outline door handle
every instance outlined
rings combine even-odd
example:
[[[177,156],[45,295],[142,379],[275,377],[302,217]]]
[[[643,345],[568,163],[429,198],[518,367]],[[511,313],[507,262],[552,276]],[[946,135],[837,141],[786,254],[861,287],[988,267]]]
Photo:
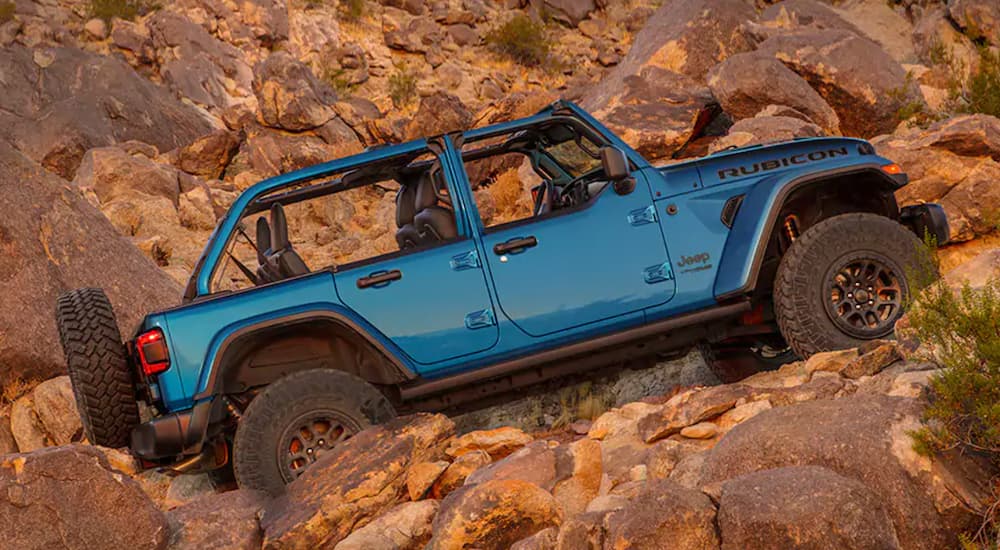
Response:
[[[359,278],[357,281],[357,288],[362,289],[401,279],[403,274],[398,269],[384,272],[372,274],[366,277]]]
[[[492,248],[495,254],[500,255],[536,246],[538,243],[537,239],[533,236],[513,239],[502,243],[497,244]]]

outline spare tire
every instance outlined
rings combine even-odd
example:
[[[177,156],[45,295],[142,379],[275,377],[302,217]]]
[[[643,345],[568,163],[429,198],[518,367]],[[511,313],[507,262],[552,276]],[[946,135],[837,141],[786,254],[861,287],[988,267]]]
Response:
[[[139,423],[139,411],[135,397],[133,375],[128,363],[125,349],[110,301],[101,289],[84,288],[59,295],[56,311],[56,320],[71,382],[86,437],[92,444],[115,448],[128,446],[132,429]]]

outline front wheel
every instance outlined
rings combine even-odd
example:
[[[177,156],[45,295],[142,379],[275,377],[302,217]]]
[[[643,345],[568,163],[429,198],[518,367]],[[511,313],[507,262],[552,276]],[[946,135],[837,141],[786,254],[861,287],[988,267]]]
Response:
[[[384,395],[371,385],[350,374],[336,370],[316,369],[291,374],[273,383],[261,392],[247,407],[236,431],[233,452],[233,472],[240,488],[259,490],[275,495],[283,493],[286,485],[293,481],[321,456],[365,428],[385,422],[395,416],[395,411]]]
[[[869,213],[851,213],[832,217],[814,225],[795,240],[779,264],[774,285],[775,313],[782,335],[800,357],[806,358],[818,352],[855,347],[867,341],[890,336],[916,283],[912,278],[932,270],[924,245],[913,233],[889,218]]]

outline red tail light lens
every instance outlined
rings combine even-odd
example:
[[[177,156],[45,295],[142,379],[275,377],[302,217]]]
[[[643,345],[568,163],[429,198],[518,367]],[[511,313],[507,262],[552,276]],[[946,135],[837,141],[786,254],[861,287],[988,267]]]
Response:
[[[147,376],[164,372],[170,367],[169,353],[163,332],[158,328],[142,333],[137,339],[136,345],[138,352],[142,369]]]

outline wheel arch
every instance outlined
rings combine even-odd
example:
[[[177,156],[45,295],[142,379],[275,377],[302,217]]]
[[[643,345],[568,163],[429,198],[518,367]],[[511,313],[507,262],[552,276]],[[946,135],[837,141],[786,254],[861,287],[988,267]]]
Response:
[[[233,331],[220,344],[211,363],[208,378],[196,399],[202,399],[216,394],[237,393],[272,382],[293,372],[319,368],[327,368],[348,372],[370,383],[383,386],[397,384],[417,378],[395,346],[374,334],[372,329],[342,313],[328,310],[314,310],[258,321]]]
[[[799,217],[799,231],[832,216],[849,212],[869,212],[898,220],[900,212],[893,193],[905,184],[905,179],[897,179],[883,172],[876,162],[803,173],[783,174],[764,179],[756,184],[743,201],[733,223],[732,231],[723,251],[715,287],[716,300],[725,300],[759,290],[767,291],[771,287],[761,289],[759,282],[770,282],[781,254],[775,238],[789,213]]]

